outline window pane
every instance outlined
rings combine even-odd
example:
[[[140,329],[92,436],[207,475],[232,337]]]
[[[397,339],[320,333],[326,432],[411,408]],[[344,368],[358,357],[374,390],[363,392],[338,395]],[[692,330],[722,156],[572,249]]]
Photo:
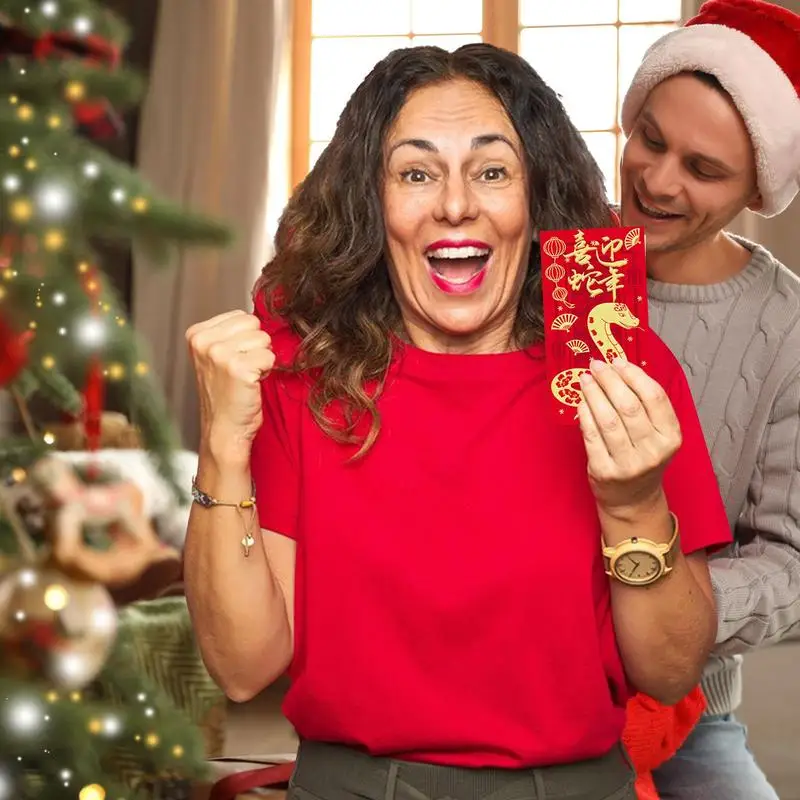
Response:
[[[376,63],[393,50],[410,45],[410,39],[406,37],[344,37],[334,38],[312,39],[310,103],[310,140],[315,141],[324,141],[331,138],[338,118],[352,94]]]
[[[412,45],[417,46],[437,46],[452,51],[465,44],[482,41],[480,34],[467,34],[464,35],[415,36],[412,40]]]
[[[480,33],[482,29],[482,0],[412,0],[411,29],[415,34],[420,33],[428,34],[453,32],[462,33]]]
[[[523,29],[520,35],[520,53],[553,89],[561,95],[563,102],[575,125],[582,130],[600,130],[614,127],[616,114],[617,74],[617,29],[612,26],[591,27],[537,28]]]
[[[312,36],[329,36],[377,34],[408,34],[411,28],[410,0],[393,0],[381,2],[374,0],[312,0]]]
[[[522,0],[520,6],[520,25],[525,26],[613,23],[617,22],[617,0]],[[646,0],[635,0],[640,1],[647,6]]]
[[[309,157],[309,170],[312,168],[328,144],[328,142],[312,142],[310,146]]]
[[[654,22],[677,21],[681,19],[682,9],[681,0],[620,0],[619,13],[619,19],[623,22]]]
[[[620,103],[628,89],[648,47],[659,38],[675,28],[675,25],[638,25],[626,26],[620,26],[619,53],[619,73]]]
[[[612,133],[585,133],[583,136],[588,147],[605,177],[606,190],[610,199],[615,199],[617,179],[616,140],[616,135]]]

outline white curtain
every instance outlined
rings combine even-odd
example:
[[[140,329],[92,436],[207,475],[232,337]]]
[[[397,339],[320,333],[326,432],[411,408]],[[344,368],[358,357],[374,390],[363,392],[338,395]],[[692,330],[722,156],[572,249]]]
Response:
[[[153,350],[153,367],[161,379],[187,448],[197,446],[198,417],[194,380],[184,341],[184,331],[193,323],[234,308],[250,308],[250,289],[270,250],[270,224],[285,202],[289,187],[285,167],[288,160],[287,70],[290,58],[290,0],[163,0],[160,7],[149,90],[142,111],[138,158],[141,172],[166,196],[194,210],[222,217],[232,224],[237,238],[233,247],[224,251],[184,249],[168,269],[154,270],[141,253],[134,258],[133,320]]]

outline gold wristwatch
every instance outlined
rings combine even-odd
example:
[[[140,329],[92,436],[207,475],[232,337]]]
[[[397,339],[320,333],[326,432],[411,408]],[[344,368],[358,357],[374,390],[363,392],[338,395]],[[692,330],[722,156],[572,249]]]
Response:
[[[614,546],[606,546],[604,539],[602,552],[606,574],[626,585],[639,586],[651,585],[672,571],[679,535],[679,526],[677,517],[670,511],[673,527],[673,535],[668,543],[658,543],[651,540],[638,537],[629,538]]]

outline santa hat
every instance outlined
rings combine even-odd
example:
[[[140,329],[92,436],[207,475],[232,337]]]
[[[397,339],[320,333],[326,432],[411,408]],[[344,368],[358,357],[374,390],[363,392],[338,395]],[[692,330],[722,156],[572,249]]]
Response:
[[[665,79],[682,72],[701,71],[714,75],[731,97],[742,116],[752,139],[756,161],[758,185],[763,201],[762,216],[775,216],[787,207],[800,189],[800,15],[765,0],[709,0],[700,8],[699,13],[682,27],[664,36],[648,49],[623,102],[621,116],[623,132],[629,135],[650,91]]]

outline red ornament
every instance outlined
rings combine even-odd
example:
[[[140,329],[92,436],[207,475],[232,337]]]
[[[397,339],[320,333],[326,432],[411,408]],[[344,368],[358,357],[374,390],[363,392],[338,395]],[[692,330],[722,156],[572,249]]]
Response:
[[[0,386],[4,386],[14,380],[24,368],[28,360],[27,346],[33,334],[29,330],[22,333],[15,331],[0,315]]]

